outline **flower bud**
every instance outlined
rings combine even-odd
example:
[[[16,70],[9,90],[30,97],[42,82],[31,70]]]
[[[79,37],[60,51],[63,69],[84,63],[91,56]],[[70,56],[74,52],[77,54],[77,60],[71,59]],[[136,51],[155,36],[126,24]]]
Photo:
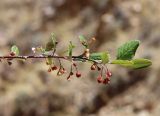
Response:
[[[12,52],[11,51],[10,56],[15,56],[15,54],[16,53]]]
[[[96,69],[96,65],[94,63],[91,67],[91,70],[95,70]]]

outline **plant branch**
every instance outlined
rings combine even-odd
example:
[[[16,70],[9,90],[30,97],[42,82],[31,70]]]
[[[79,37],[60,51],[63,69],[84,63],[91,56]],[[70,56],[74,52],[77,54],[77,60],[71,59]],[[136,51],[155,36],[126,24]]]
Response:
[[[64,56],[50,55],[27,55],[29,56],[25,55],[24,56],[22,55],[20,56],[0,56],[0,59],[26,59],[24,60],[29,59],[40,59],[51,58],[69,60],[70,57],[68,56]],[[94,62],[95,63],[99,64],[100,63],[94,60],[89,59],[81,56],[72,56],[72,60],[77,61],[81,60]]]

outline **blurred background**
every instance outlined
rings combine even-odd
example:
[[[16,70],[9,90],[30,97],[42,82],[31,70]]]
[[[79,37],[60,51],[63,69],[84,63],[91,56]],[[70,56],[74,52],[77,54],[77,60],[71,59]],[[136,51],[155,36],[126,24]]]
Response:
[[[37,46],[45,44],[49,37],[51,32],[53,32],[57,35],[59,43],[58,50],[60,53],[65,50],[70,40],[77,45],[74,54],[78,54],[81,53],[81,45],[79,44],[78,35],[82,34],[89,38],[95,37],[97,39],[96,43],[92,46],[92,51],[109,51],[113,59],[115,58],[116,50],[122,43],[132,39],[138,39],[141,41],[141,45],[138,50],[135,57],[150,58],[154,64],[150,67],[145,69],[135,70],[128,69],[117,66],[108,66],[113,74],[110,85],[100,85],[95,81],[98,74],[90,71],[90,64],[78,64],[83,77],[78,80],[75,76],[69,83],[65,77],[57,77],[55,72],[49,73],[47,72],[48,68],[43,60],[29,60],[24,63],[14,61],[11,67],[4,62],[0,64],[0,116],[127,116],[160,116],[160,62],[160,6],[160,0],[0,0],[0,55],[6,55],[9,51],[11,45],[15,44],[20,48],[22,55],[28,54],[32,54],[31,48]],[[62,62],[67,67],[68,63]]]

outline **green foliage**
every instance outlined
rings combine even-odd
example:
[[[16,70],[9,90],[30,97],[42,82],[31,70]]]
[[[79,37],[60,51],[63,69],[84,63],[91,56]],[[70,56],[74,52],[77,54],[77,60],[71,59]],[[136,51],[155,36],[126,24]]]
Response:
[[[51,35],[47,44],[46,45],[45,49],[41,48],[41,50],[44,56],[45,55],[51,55],[50,51],[53,51],[53,53],[55,49],[56,51],[57,40],[56,42],[56,37],[54,33],[51,33]],[[50,65],[54,64],[53,59],[51,58],[46,58],[46,62],[49,66]]]
[[[70,43],[68,47],[68,51],[67,49],[68,53],[68,56],[71,57],[72,57],[72,53],[74,48],[75,48],[75,44],[74,46],[70,40]]]
[[[114,60],[110,63],[113,64],[117,64],[122,66],[131,68],[136,69],[144,68],[149,66],[153,63],[151,61],[147,59],[141,59],[143,58],[139,59],[127,60]]]
[[[82,45],[86,48],[88,48],[88,43],[86,38],[82,35],[80,35],[79,38]]]
[[[147,59],[141,59],[143,58],[139,59],[135,59],[131,61],[134,63],[134,67],[135,69],[144,68],[149,66],[153,64],[152,63],[151,61]]]
[[[110,63],[112,64],[116,64],[126,67],[131,67],[133,64],[133,62],[128,60],[114,60]]]
[[[13,52],[17,57],[19,54],[19,48],[15,45],[14,44],[11,48],[11,52]]]
[[[104,64],[108,63],[109,61],[109,56],[108,52],[101,52],[97,53],[94,53],[90,54],[90,55],[89,59],[93,60],[100,61]]]
[[[15,58],[25,60],[29,58],[43,58],[46,60],[46,64],[49,65],[48,72],[56,71],[58,68],[57,75],[58,76],[60,76],[69,71],[65,69],[63,65],[63,62],[61,62],[62,58],[64,60],[70,61],[70,72],[68,73],[67,80],[69,80],[74,74],[77,78],[81,78],[81,73],[80,73],[76,63],[76,61],[85,62],[91,62],[92,64],[90,68],[90,70],[96,70],[99,72],[99,76],[97,77],[97,81],[98,83],[107,84],[110,82],[110,78],[112,75],[111,70],[110,72],[107,66],[106,68],[106,64],[114,64],[129,68],[136,69],[144,68],[149,66],[153,64],[150,60],[141,58],[137,59],[133,59],[133,58],[140,43],[140,41],[138,40],[132,40],[120,46],[117,51],[117,57],[114,61],[110,61],[110,55],[107,51],[103,52],[98,52],[90,53],[90,48],[89,48],[95,39],[93,38],[88,41],[83,35],[79,36],[80,41],[83,46],[85,48],[82,54],[75,56],[73,54],[73,50],[75,47],[71,41],[70,42],[66,51],[64,52],[67,52],[67,56],[61,56],[56,53],[56,50],[57,44],[55,35],[52,33],[47,44],[45,48],[41,47],[32,47],[32,52],[33,50],[34,55],[24,56],[17,56],[19,55],[19,51],[18,47],[14,45],[11,49],[11,53],[7,56],[0,56],[0,58],[5,59],[6,59],[9,65],[13,64],[12,63],[11,61]],[[59,66],[57,68],[57,63],[54,62],[55,59],[58,59]],[[36,53],[41,53],[37,56]]]
[[[118,48],[117,57],[118,60],[131,60],[134,56],[137,49],[140,43],[140,41],[138,40],[132,40],[124,44]]]
[[[65,60],[69,60],[80,61],[84,62],[89,61],[102,65],[107,63],[114,64],[115,64],[126,67],[136,69],[144,68],[149,66],[153,64],[152,63],[150,60],[141,58],[137,59],[133,59],[133,58],[140,43],[140,41],[138,40],[132,40],[120,46],[117,51],[117,56],[116,60],[111,61],[111,62],[109,61],[110,55],[107,51],[103,52],[99,52],[91,53],[89,51],[89,43],[85,37],[81,35],[79,38],[82,45],[86,48],[83,54],[82,54],[78,56],[73,56],[73,50],[75,47],[71,41],[70,42],[66,51],[68,55],[67,59]],[[55,50],[56,52],[56,46],[57,44],[55,35],[52,33],[47,44],[46,45],[45,49],[42,47],[38,47],[31,49],[35,52],[40,52],[44,57],[46,60],[47,65],[51,65],[51,67],[54,63],[54,59],[53,61]],[[19,50],[17,46],[15,45],[14,44],[11,48],[11,56],[18,56],[19,54]],[[84,57],[84,53],[86,56],[86,53],[88,57]],[[22,57],[17,57],[20,58]],[[86,52],[87,50],[87,54]],[[57,54],[56,56],[58,56]],[[53,59],[52,57],[53,55]],[[47,57],[48,56],[50,57]],[[93,67],[92,68],[93,70]]]
[[[140,41],[138,40],[132,40],[124,44],[118,48],[117,59],[118,60],[114,60],[110,63],[113,64],[117,64],[122,66],[131,68],[136,69],[144,68],[149,66],[153,63],[150,60],[141,58],[139,59],[133,59],[133,58],[140,43]]]
[[[57,42],[56,41],[56,37],[54,33],[51,33],[51,35],[47,44],[46,45],[45,51],[51,51],[55,49],[56,47]]]

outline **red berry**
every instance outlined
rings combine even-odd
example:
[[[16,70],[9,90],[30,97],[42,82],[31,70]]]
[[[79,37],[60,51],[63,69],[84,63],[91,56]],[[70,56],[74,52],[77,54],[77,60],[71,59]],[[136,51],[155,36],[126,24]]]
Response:
[[[108,70],[106,75],[109,77],[113,76],[111,75],[113,74],[109,71]]]
[[[103,81],[102,76],[98,76],[97,78],[97,82],[100,83],[104,82]]]
[[[52,69],[53,70],[57,70],[57,66],[53,66]]]
[[[111,81],[110,80],[109,78],[105,78],[103,81],[103,84],[107,84]]]
[[[81,77],[81,73],[77,72],[76,75],[76,77],[79,77],[77,78]]]

